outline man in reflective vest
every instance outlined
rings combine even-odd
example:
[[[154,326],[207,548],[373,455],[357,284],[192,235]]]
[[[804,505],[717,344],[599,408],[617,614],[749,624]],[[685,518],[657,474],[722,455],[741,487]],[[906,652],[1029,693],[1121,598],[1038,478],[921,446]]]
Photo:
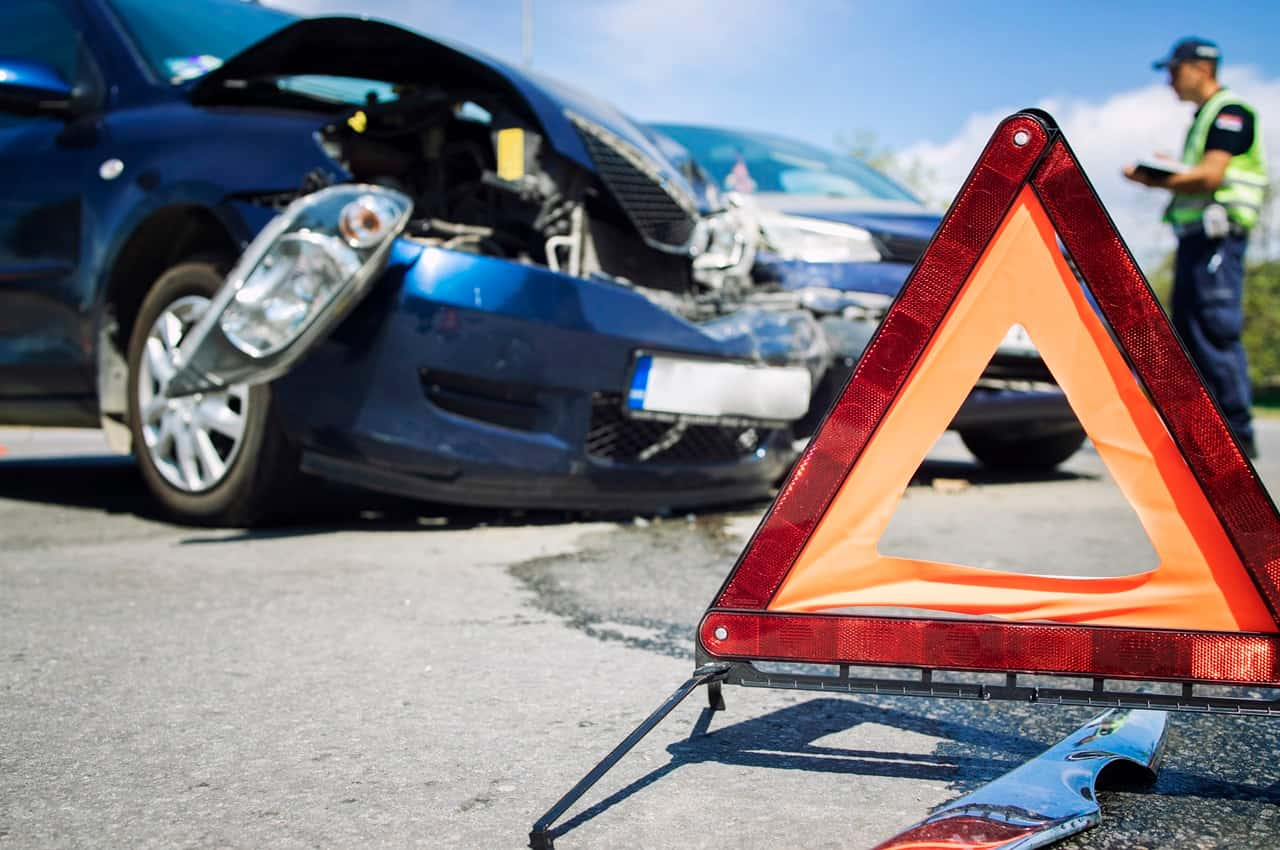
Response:
[[[1171,320],[1246,453],[1257,458],[1251,415],[1251,390],[1242,342],[1244,257],[1249,230],[1257,223],[1268,183],[1260,128],[1254,109],[1219,84],[1216,74],[1221,52],[1213,42],[1191,37],[1177,43],[1167,57],[1154,63],[1157,69],[1168,69],[1169,81],[1180,100],[1192,102],[1198,107],[1185,141],[1181,165],[1171,165],[1172,174],[1133,164],[1125,169],[1125,175],[1136,182],[1169,190],[1174,194],[1164,216],[1178,236]]]

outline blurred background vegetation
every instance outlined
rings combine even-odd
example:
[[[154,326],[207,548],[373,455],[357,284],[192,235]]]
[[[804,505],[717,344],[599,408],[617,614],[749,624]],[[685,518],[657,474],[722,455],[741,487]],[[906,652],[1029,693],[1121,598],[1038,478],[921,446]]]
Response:
[[[1243,339],[1255,392],[1255,401],[1259,406],[1273,408],[1280,412],[1280,259],[1250,261],[1247,265],[1244,292],[1244,328]],[[1166,308],[1171,304],[1173,257],[1172,252],[1150,276],[1152,287]],[[1255,245],[1250,247],[1250,255],[1260,254]]]
[[[882,144],[874,130],[863,128],[855,131],[849,136],[837,136],[835,147],[887,174],[924,199],[930,197],[938,176],[918,158],[906,155]]]

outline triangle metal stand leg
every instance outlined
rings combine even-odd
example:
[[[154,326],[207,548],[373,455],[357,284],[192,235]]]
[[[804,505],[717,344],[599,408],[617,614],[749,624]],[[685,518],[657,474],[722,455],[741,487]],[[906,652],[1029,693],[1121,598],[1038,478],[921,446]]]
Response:
[[[724,702],[720,687],[730,668],[729,664],[706,664],[696,669],[690,678],[686,681],[617,746],[545,813],[533,826],[529,836],[529,847],[535,850],[554,850],[553,825],[563,814],[610,770],[676,707],[700,686],[707,684],[711,710],[724,710]]]

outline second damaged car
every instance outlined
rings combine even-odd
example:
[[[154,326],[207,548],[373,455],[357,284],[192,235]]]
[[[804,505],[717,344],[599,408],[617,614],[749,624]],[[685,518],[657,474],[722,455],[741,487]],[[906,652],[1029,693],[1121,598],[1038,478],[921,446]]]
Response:
[[[842,390],[885,312],[926,249],[942,218],[904,187],[866,163],[802,141],[772,134],[696,125],[657,125],[652,129],[671,139],[707,174],[707,180],[737,195],[740,205],[753,208],[763,235],[753,275],[758,288],[791,295],[820,318],[834,362],[816,391],[811,416],[800,424],[801,431],[813,426],[830,401]],[[1017,324],[1011,327],[950,425],[982,464],[998,469],[1046,472],[1072,456],[1087,439],[1068,402],[1024,329]]]

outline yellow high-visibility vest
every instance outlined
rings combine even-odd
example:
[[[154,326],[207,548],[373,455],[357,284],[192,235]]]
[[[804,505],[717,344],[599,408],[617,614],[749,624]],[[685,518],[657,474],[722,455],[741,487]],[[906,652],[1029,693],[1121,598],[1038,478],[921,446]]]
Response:
[[[1231,157],[1222,185],[1212,193],[1174,194],[1163,219],[1178,228],[1200,221],[1205,207],[1212,203],[1222,204],[1227,210],[1229,218],[1244,229],[1252,228],[1258,221],[1268,184],[1261,130],[1255,110],[1227,89],[1220,89],[1202,106],[1188,132],[1184,146],[1182,162],[1194,166],[1202,160],[1209,131],[1222,107],[1230,105],[1240,106],[1254,118],[1253,142],[1248,151]]]

